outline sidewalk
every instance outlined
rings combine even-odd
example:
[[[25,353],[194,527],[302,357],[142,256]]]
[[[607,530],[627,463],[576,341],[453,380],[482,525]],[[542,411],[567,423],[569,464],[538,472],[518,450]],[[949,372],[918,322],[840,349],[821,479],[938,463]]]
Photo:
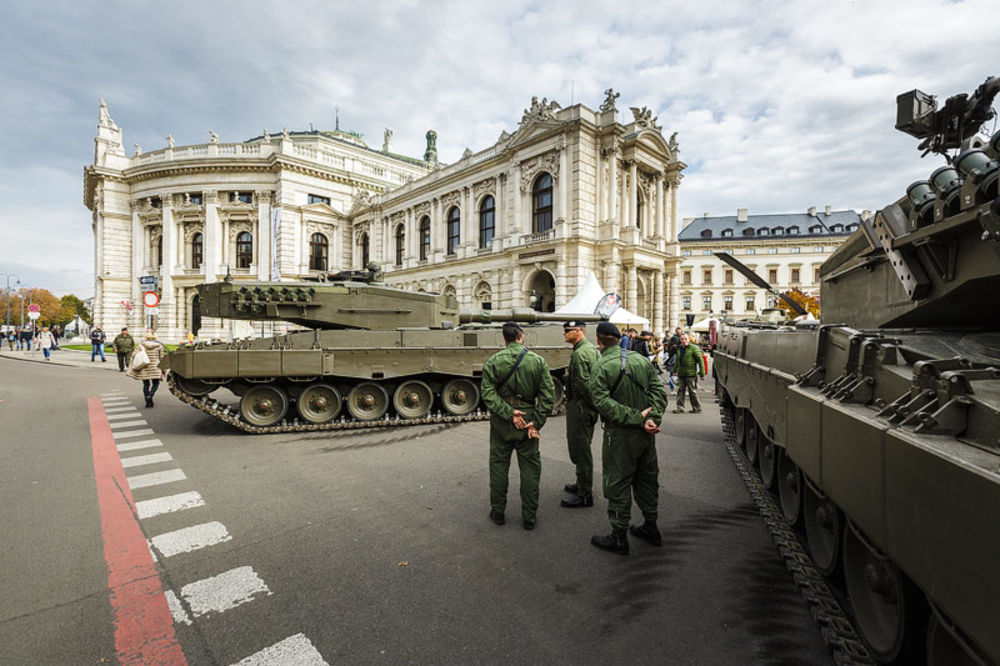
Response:
[[[102,363],[98,356],[93,363],[90,359],[90,352],[66,349],[59,349],[51,352],[51,361],[46,361],[42,351],[34,348],[30,351],[10,351],[5,343],[0,352],[0,358],[72,367],[85,367],[118,372],[117,356],[113,353],[105,353],[106,362]]]

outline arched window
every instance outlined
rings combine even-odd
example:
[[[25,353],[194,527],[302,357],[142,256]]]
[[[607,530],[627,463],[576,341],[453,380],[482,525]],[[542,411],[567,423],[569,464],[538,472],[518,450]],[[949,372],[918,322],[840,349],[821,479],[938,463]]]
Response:
[[[552,229],[552,176],[547,173],[542,173],[535,181],[532,192],[533,196],[533,219],[532,232],[537,233],[544,232]]]
[[[430,253],[431,244],[430,223],[430,218],[426,216],[421,219],[419,225],[419,260],[427,260]]]
[[[495,232],[495,201],[493,196],[486,196],[481,203],[479,214],[479,248],[490,248]]]
[[[447,219],[447,255],[455,255],[460,241],[460,223],[461,221],[459,208],[454,206],[448,210]]]
[[[367,269],[370,262],[370,243],[368,233],[363,233],[360,238],[361,262],[361,270]]]
[[[403,223],[396,226],[395,235],[395,266],[402,266],[404,253],[405,241],[405,231]]]
[[[253,257],[253,242],[252,235],[245,231],[238,234],[236,240],[236,267],[242,269],[248,269],[252,263]]]
[[[201,267],[203,260],[203,234],[199,232],[194,234],[192,237],[191,246],[191,267],[196,269]]]
[[[326,271],[328,267],[328,255],[329,245],[327,237],[320,233],[313,233],[310,239],[310,259],[309,266],[310,270],[322,271]]]

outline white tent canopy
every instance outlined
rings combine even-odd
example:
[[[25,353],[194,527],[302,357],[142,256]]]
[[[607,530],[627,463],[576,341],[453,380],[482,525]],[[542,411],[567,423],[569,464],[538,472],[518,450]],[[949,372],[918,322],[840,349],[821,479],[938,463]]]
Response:
[[[696,332],[709,332],[710,328],[710,322],[715,321],[717,329],[718,331],[719,325],[719,320],[715,318],[706,318],[693,324],[690,328],[691,331]]]
[[[574,297],[565,305],[557,310],[556,314],[592,315],[600,301],[606,293],[598,281],[594,272],[590,271],[584,283]],[[636,327],[649,328],[649,320],[620,307],[610,317],[611,322],[617,324],[628,324]]]

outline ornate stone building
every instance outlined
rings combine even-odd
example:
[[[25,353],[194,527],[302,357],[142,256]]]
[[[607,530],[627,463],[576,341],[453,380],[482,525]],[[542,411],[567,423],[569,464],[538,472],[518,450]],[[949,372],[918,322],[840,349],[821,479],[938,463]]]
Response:
[[[463,307],[501,308],[527,306],[550,311],[569,301],[592,269],[607,290],[620,292],[628,308],[648,318],[658,332],[679,315],[676,282],[676,197],[684,164],[679,160],[676,135],[667,142],[648,108],[632,108],[628,122],[621,121],[611,89],[597,112],[581,104],[563,109],[555,102],[533,99],[513,133],[503,132],[494,145],[475,153],[469,150],[453,165],[438,164],[433,130],[427,134],[427,149],[421,161],[390,152],[391,130],[386,130],[382,150],[371,149],[355,134],[338,130],[264,134],[241,143],[221,143],[213,131],[206,144],[176,148],[168,135],[166,148],[145,154],[137,144],[127,157],[120,131],[101,102],[93,165],[85,168],[84,200],[91,213],[95,239],[95,320],[110,331],[124,324],[143,326],[140,277],[156,278],[162,304],[155,324],[164,339],[178,339],[194,328],[201,337],[259,334],[261,326],[228,324],[200,317],[195,284],[220,280],[295,280],[378,261],[384,267],[387,282],[418,290],[452,292]]]

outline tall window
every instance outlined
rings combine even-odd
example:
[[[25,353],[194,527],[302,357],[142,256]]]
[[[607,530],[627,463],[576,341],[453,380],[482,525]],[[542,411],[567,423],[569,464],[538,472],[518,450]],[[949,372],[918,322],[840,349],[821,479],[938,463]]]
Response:
[[[238,234],[236,240],[236,267],[242,269],[250,268],[253,258],[253,244],[252,235],[245,231]]]
[[[360,240],[361,258],[361,269],[367,269],[370,258],[370,248],[369,237],[367,233],[363,233]]]
[[[704,295],[703,298],[703,311],[708,312],[712,311],[712,295]]]
[[[163,240],[162,235],[157,238],[156,244],[155,255],[155,263],[158,268],[162,266],[163,260]]]
[[[778,270],[774,268],[768,270],[768,281],[773,287],[777,283],[778,279]]]
[[[191,267],[196,269],[201,267],[203,260],[203,234],[199,232],[194,234],[192,238],[191,253]]]
[[[405,239],[405,231],[403,223],[396,226],[395,235],[395,266],[402,266],[404,253]]]
[[[733,312],[733,295],[724,295],[724,309],[728,312]]]
[[[755,295],[747,295],[745,298],[745,312],[751,312],[755,311]]]
[[[702,284],[707,285],[712,284],[713,276],[713,272],[711,268],[704,268],[703,271],[703,275]]]
[[[801,273],[799,268],[791,268],[791,283],[796,284],[800,282],[800,277]]]
[[[420,220],[419,227],[419,260],[427,260],[430,253],[431,242],[430,225],[430,218],[426,216]]]
[[[533,222],[532,231],[535,233],[543,232],[552,229],[552,179],[551,175],[547,173],[542,173],[535,181],[533,189]]]
[[[479,230],[479,249],[491,247],[492,242],[495,232],[495,201],[493,196],[488,196],[483,199],[480,207]]]
[[[819,284],[821,280],[820,271],[820,267],[814,267],[813,272],[813,284]]]
[[[328,266],[328,255],[329,245],[327,237],[320,233],[313,233],[310,239],[310,259],[309,266],[310,270],[322,271],[326,271]]]
[[[453,255],[456,253],[460,240],[460,212],[458,207],[455,206],[448,210],[447,219],[447,255]]]
[[[684,270],[682,274],[682,284],[687,285],[692,285],[692,270]]]
[[[734,275],[733,270],[729,269],[724,269],[724,284],[730,285],[734,284]]]
[[[691,296],[687,295],[682,297],[682,310],[691,310]]]
[[[642,228],[643,210],[643,201],[641,196],[637,190],[636,197],[636,228],[640,229]]]

